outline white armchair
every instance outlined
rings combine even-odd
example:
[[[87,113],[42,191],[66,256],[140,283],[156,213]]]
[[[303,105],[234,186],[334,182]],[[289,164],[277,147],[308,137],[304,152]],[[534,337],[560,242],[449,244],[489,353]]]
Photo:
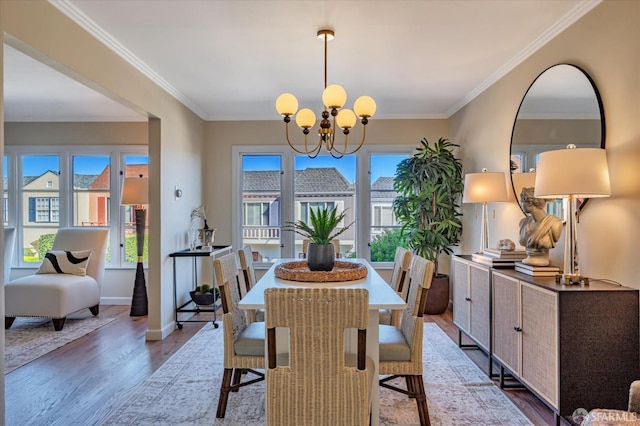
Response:
[[[101,290],[105,270],[108,230],[104,229],[70,228],[58,229],[51,251],[71,251],[92,250],[86,268],[86,275],[56,272],[52,273],[38,273],[7,282],[5,286],[5,329],[10,328],[16,317],[42,317],[51,318],[56,331],[62,330],[67,316],[80,310],[88,308],[94,316],[98,315]]]

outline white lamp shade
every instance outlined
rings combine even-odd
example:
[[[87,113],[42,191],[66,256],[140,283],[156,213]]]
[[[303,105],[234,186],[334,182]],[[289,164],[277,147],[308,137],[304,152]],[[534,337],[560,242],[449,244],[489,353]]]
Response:
[[[376,111],[376,104],[372,97],[366,96],[361,96],[356,100],[354,104],[354,108],[355,114],[359,117],[373,117]]]
[[[298,108],[298,102],[294,95],[288,93],[284,93],[279,96],[276,101],[276,108],[279,114],[292,116],[297,112]]]
[[[570,196],[592,198],[609,196],[611,192],[606,153],[604,149],[596,148],[568,148],[559,150],[547,151],[540,154],[536,168],[535,191],[534,196],[540,198],[564,198]]]
[[[340,128],[351,128],[355,125],[356,121],[356,116],[352,110],[348,109],[341,109],[338,114],[336,118],[337,124]]]
[[[312,127],[315,125],[316,119],[315,113],[311,110],[306,108],[299,111],[296,115],[295,119],[296,123],[299,127],[303,129]]]
[[[463,195],[463,203],[503,202],[508,200],[505,175],[503,172],[485,172],[481,173],[474,173],[466,174],[465,179]]]
[[[129,177],[124,179],[121,197],[121,205],[143,205],[148,204],[148,177]]]
[[[509,197],[509,201],[517,201],[523,188],[531,188],[535,186],[535,182],[536,172],[524,172],[522,173],[515,173],[511,174],[512,184],[513,182],[513,188],[515,192],[515,197]]]
[[[338,85],[334,84],[326,87],[323,92],[322,97],[323,102],[326,107],[330,109],[335,108],[341,108],[345,104],[347,99],[347,95],[345,89]]]

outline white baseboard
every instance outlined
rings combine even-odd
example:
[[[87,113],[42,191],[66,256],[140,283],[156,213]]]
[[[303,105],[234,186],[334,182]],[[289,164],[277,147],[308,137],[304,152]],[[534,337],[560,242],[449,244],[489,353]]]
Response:
[[[105,305],[131,305],[131,297],[101,297],[100,302],[100,304]]]
[[[158,330],[158,329],[154,330],[148,329],[146,333],[146,340],[148,341],[163,340],[176,329],[176,325],[175,321],[171,321],[168,325],[165,326]]]

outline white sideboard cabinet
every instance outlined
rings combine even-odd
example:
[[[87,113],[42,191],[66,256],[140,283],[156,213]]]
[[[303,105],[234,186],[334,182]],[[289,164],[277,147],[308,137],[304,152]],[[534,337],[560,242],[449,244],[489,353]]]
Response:
[[[452,260],[453,321],[459,331],[458,344],[461,348],[477,347],[490,355],[492,342],[491,335],[491,267],[472,262],[470,255],[453,255]],[[476,344],[472,345],[462,344],[462,332]],[[489,375],[492,375],[491,357],[489,355]]]

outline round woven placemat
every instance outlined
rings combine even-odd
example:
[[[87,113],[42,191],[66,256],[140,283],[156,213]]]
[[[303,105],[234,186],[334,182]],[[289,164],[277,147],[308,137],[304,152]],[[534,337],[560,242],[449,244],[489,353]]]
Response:
[[[281,264],[275,267],[274,273],[277,278],[293,281],[308,282],[334,282],[351,281],[361,279],[367,276],[367,268],[363,264],[352,262],[336,261],[332,271],[311,271],[308,267],[307,261],[294,261]]]

